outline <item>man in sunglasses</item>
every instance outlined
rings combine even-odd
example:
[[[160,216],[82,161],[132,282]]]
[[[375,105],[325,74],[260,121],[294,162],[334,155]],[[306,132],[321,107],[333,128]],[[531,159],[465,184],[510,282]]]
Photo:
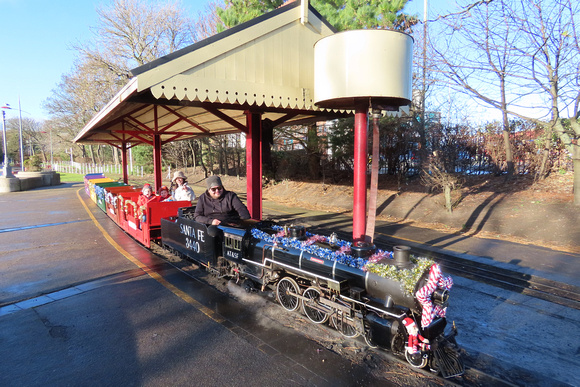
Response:
[[[228,225],[238,225],[243,220],[250,219],[250,215],[248,209],[234,192],[225,190],[219,176],[210,176],[206,180],[207,190],[198,199],[197,205],[194,213],[194,217],[197,222],[209,225],[217,225],[221,224]]]

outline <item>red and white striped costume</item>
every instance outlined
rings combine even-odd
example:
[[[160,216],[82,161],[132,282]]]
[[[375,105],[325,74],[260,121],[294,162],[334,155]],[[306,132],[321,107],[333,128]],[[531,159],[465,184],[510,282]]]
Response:
[[[427,284],[416,292],[416,296],[423,308],[421,323],[422,328],[424,328],[431,324],[431,323],[435,317],[445,317],[446,313],[446,309],[432,303],[431,297],[436,288],[438,287],[449,290],[453,286],[453,281],[451,277],[444,277],[441,272],[440,266],[436,263],[431,266]]]

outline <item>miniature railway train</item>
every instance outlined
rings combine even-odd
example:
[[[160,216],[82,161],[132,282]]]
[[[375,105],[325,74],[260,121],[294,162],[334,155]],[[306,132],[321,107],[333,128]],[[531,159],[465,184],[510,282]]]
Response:
[[[241,227],[209,226],[196,222],[193,218],[194,207],[188,202],[179,201],[150,203],[142,207],[136,205],[139,190],[97,174],[85,176],[85,190],[102,210],[125,231],[139,242],[148,247],[153,243],[157,243],[175,254],[198,263],[217,276],[240,280],[246,290],[272,290],[281,306],[288,311],[301,310],[312,323],[320,324],[328,322],[346,337],[363,336],[369,346],[380,347],[402,356],[415,368],[428,368],[446,378],[463,375],[464,367],[455,338],[457,331],[454,325],[446,332],[447,321],[445,317],[452,280],[441,273],[439,265],[428,259],[411,257],[408,246],[396,246],[393,252],[385,252],[368,243],[351,243],[338,239],[334,233],[329,237],[311,234],[301,226],[280,226],[272,222],[251,221]]]

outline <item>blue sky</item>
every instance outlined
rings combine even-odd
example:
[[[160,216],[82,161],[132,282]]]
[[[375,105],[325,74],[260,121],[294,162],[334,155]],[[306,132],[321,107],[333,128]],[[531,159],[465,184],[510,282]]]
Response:
[[[75,54],[70,46],[78,42],[85,42],[92,38],[90,28],[97,24],[96,6],[109,5],[111,0],[0,0],[0,35],[2,39],[0,45],[0,105],[10,104],[11,108],[18,109],[18,97],[24,117],[41,120],[50,118],[42,108],[42,104],[50,95],[60,81],[62,75],[72,70]],[[191,11],[190,17],[194,17],[203,9],[208,0],[182,0],[183,6]],[[409,13],[416,13],[422,18],[423,0],[412,0],[407,7]],[[430,8],[437,9],[455,2],[451,0],[429,0]],[[17,117],[17,110],[5,112],[8,119],[13,114]]]

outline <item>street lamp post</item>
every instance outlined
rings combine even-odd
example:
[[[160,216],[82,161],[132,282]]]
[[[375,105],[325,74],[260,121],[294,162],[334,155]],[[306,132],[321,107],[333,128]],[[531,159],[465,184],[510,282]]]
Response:
[[[19,133],[20,145],[20,162],[21,170],[24,170],[24,161],[23,150],[22,131],[22,113],[20,101],[20,97],[18,98],[19,110]]]
[[[18,107],[19,115],[19,140],[20,158],[20,162],[21,170],[25,169],[24,168],[24,158],[23,147],[22,126],[22,111],[20,101],[20,96],[18,99],[19,109]],[[7,109],[14,110],[9,104],[5,104],[7,105],[0,107],[3,109]],[[4,131],[5,129],[5,122],[4,124]],[[5,111],[3,111],[4,115]]]
[[[11,171],[11,169],[8,162],[7,149],[6,127],[5,116],[5,112],[3,109],[2,113],[3,121],[3,142],[4,156],[3,177],[6,178],[10,178],[14,177]]]

